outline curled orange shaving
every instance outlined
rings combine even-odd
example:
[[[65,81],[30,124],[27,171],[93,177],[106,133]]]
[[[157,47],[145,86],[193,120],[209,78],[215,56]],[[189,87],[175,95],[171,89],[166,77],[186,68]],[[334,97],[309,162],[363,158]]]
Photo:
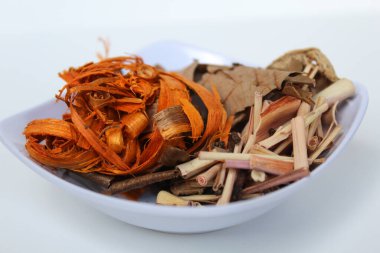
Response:
[[[173,145],[191,153],[204,147],[215,134],[223,129],[226,119],[225,112],[216,91],[211,92],[200,85],[174,73],[169,73],[144,63],[141,58],[133,56],[100,59],[98,63],[91,62],[77,68],[71,68],[59,74],[66,83],[56,96],[60,100],[66,103],[70,111],[62,116],[62,120],[58,119],[45,119],[32,121],[25,129],[24,133],[27,139],[26,148],[32,158],[45,165],[55,168],[63,168],[85,173],[93,171],[111,175],[121,175],[136,174],[150,169],[156,166],[166,145]],[[174,133],[173,138],[164,138],[156,125],[152,124],[154,116],[152,109],[156,114],[164,111],[169,112],[178,107],[178,115],[185,118],[180,125],[168,125],[168,127],[177,127],[181,129],[172,129],[169,133]],[[203,120],[197,106],[192,104],[190,94],[197,95],[207,109],[207,121]]]

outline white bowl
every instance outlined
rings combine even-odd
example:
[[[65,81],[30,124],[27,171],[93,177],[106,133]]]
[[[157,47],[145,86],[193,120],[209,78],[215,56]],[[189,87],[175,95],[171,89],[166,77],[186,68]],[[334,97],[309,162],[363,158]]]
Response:
[[[313,180],[323,171],[328,171],[329,164],[344,148],[357,130],[364,116],[368,102],[368,95],[366,89],[359,84],[355,84],[357,89],[355,97],[349,100],[340,108],[338,118],[344,129],[344,133],[340,138],[337,144],[328,157],[327,161],[314,170],[309,177],[298,181],[278,190],[256,199],[241,201],[224,206],[209,206],[201,208],[177,207],[160,206],[150,203],[136,202],[100,194],[75,184],[70,178],[63,179],[54,171],[44,167],[30,159],[24,147],[25,139],[22,133],[25,126],[28,122],[34,119],[52,117],[60,118],[62,114],[66,109],[64,103],[57,103],[53,100],[46,102],[41,105],[19,113],[0,122],[0,139],[9,150],[32,170],[52,183],[80,198],[102,212],[123,221],[137,226],[160,231],[180,233],[193,233],[217,230],[239,224],[254,218],[277,206],[289,196],[300,189]],[[203,50],[194,47],[173,42],[160,42],[144,49],[139,53],[148,63],[153,64],[159,63],[168,69],[176,69],[186,66],[195,58],[203,62],[218,64],[228,64],[232,61],[218,54]]]

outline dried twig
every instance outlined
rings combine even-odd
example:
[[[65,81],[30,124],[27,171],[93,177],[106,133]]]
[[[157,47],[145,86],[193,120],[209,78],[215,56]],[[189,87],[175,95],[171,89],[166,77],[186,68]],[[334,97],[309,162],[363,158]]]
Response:
[[[138,189],[142,188],[155,183],[169,180],[177,178],[179,175],[178,171],[174,170],[168,170],[170,171],[157,172],[148,174],[141,176],[128,179],[112,183],[108,189],[103,192],[106,194],[116,194],[122,192],[127,192],[131,190]]]

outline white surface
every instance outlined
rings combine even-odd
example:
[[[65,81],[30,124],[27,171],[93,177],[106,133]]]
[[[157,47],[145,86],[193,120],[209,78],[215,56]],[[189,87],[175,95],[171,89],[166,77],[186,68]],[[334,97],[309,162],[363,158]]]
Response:
[[[165,232],[182,233],[197,233],[214,231],[246,222],[265,213],[285,201],[295,192],[303,190],[305,186],[317,180],[322,173],[331,173],[330,165],[346,147],[360,125],[367,108],[368,100],[368,94],[363,86],[356,84],[356,93],[354,97],[344,102],[337,114],[337,118],[342,127],[344,132],[337,142],[335,147],[331,150],[325,162],[312,172],[310,176],[281,189],[256,199],[242,201],[224,206],[206,206],[202,208],[170,207],[142,203],[106,196],[89,191],[60,179],[53,170],[52,173],[31,159],[24,148],[25,139],[22,133],[25,126],[32,120],[42,118],[61,118],[61,115],[67,111],[67,107],[63,102],[57,103],[51,100],[39,106],[28,109],[0,122],[0,140],[10,151],[31,169],[55,185],[79,198],[105,213],[133,225]],[[160,63],[165,69],[181,68],[190,64],[194,58],[204,63],[219,64],[233,64],[228,59],[210,52],[174,42],[157,42],[139,51],[140,55],[145,59],[148,64],[155,64]]]
[[[377,125],[379,121],[380,91],[377,76],[379,69],[380,47],[378,2],[372,0],[362,3],[351,1],[347,9],[344,0],[332,13],[325,1],[318,1],[317,5],[326,6],[324,11],[307,11],[303,3],[281,4],[282,13],[275,16],[268,13],[272,4],[264,4],[263,12],[258,3],[246,7],[235,0],[236,9],[220,7],[224,12],[231,14],[227,20],[217,16],[211,21],[204,11],[200,20],[180,19],[177,23],[170,19],[167,9],[161,9],[141,25],[133,18],[137,15],[127,13],[135,5],[126,3],[119,7],[114,18],[109,8],[91,7],[89,12],[77,10],[92,4],[58,3],[32,1],[34,6],[1,1],[0,13],[0,66],[2,95],[0,102],[0,116],[4,117],[48,99],[63,83],[55,76],[57,72],[70,65],[78,65],[94,57],[94,52],[101,48],[95,41],[98,35],[108,36],[112,41],[112,53],[116,55],[125,52],[133,52],[150,43],[162,39],[175,39],[215,50],[231,56],[264,65],[278,55],[289,49],[314,45],[325,51],[336,67],[338,74],[361,82],[369,88],[370,102],[366,118],[354,139],[340,158],[333,163],[330,174],[322,175],[318,180],[277,208],[256,220],[230,229],[202,235],[175,235],[159,233],[136,228],[103,215],[48,183],[29,170],[0,145],[0,151],[2,179],[0,186],[0,252],[81,252],[85,251],[102,252],[108,250],[112,252],[169,252],[173,249],[180,249],[184,252],[204,251],[213,252],[220,246],[220,252],[306,252],[376,252],[380,250],[379,236],[380,186],[378,180],[380,173],[378,168],[379,134]],[[238,9],[252,9],[252,17],[247,10],[241,19]],[[184,8],[175,13],[189,16],[186,11],[195,9]],[[60,15],[60,5],[66,6]],[[70,16],[70,6],[76,15]],[[125,8],[126,16],[119,15]]]

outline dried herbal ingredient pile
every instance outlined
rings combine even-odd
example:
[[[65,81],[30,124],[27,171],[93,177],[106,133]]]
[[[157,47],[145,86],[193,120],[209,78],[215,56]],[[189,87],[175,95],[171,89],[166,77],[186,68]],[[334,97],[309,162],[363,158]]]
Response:
[[[356,89],[350,80],[338,78],[330,62],[317,48],[292,51],[283,55],[266,68],[253,68],[237,64],[230,66],[217,66],[195,62],[179,73],[168,72],[159,67],[146,65],[140,57],[122,57],[108,58],[76,68],[70,68],[59,75],[66,83],[55,97],[67,104],[68,111],[59,119],[37,119],[29,123],[24,130],[26,138],[26,149],[32,158],[44,165],[64,171],[68,175],[90,182],[106,194],[128,193],[136,198],[145,191],[157,191],[157,203],[164,205],[195,206],[214,204],[221,205],[238,200],[256,197],[309,175],[310,171],[323,162],[327,153],[342,130],[336,119],[337,104],[354,95]]]

